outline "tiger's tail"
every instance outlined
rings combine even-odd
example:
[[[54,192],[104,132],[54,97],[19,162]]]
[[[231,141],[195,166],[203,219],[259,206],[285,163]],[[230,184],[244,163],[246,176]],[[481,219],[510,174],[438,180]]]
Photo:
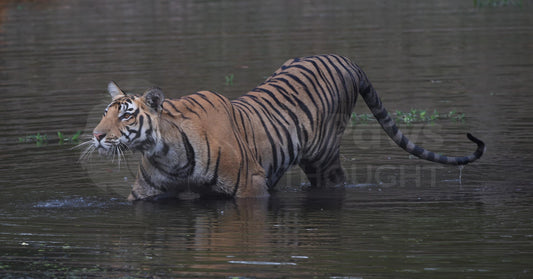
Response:
[[[465,165],[475,161],[481,157],[486,150],[484,142],[467,132],[468,139],[477,144],[477,148],[473,154],[466,156],[456,157],[441,155],[437,153],[429,151],[415,144],[402,133],[397,126],[394,120],[382,104],[382,103],[377,93],[364,72],[357,66],[355,66],[357,72],[360,80],[359,83],[359,92],[367,105],[386,133],[396,144],[409,153],[422,159],[434,162],[451,165]]]

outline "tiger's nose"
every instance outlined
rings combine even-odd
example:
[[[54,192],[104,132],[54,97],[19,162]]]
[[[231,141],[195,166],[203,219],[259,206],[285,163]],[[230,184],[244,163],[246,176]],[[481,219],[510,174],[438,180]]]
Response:
[[[96,139],[98,142],[102,140],[106,135],[105,133],[99,133],[95,132],[94,134],[93,132],[93,135]]]

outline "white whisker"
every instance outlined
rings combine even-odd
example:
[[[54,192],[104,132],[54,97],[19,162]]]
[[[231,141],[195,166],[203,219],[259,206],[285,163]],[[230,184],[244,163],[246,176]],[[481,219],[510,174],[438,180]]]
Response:
[[[76,145],[70,148],[72,149],[76,149],[87,148],[84,146],[88,145],[92,145],[93,143],[93,141],[92,140],[86,141]]]
[[[120,144],[115,147],[117,157],[118,167],[120,171],[121,163],[122,155],[122,151],[120,145]]]
[[[84,161],[88,159],[92,154],[96,148],[93,143],[92,141],[88,141],[75,146],[75,148],[84,148],[80,155],[79,161]]]
[[[115,162],[116,146],[112,146],[112,147],[109,151],[111,158],[111,162],[113,163]]]
[[[117,163],[120,171],[124,161],[127,166],[126,152],[131,150],[124,144],[119,142],[115,145],[116,144],[111,144],[110,148],[106,149],[97,147],[97,146],[92,138],[87,141],[81,143],[73,147],[73,149],[81,149],[79,160],[81,162],[90,160],[95,152],[98,151],[101,155],[105,157],[110,158],[112,163]]]

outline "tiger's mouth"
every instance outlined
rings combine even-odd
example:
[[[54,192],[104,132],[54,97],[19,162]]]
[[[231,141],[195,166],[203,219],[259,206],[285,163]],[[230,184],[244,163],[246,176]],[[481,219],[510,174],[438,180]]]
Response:
[[[97,137],[93,137],[93,143],[95,148],[100,154],[104,154],[110,152],[115,146],[119,145],[119,141],[117,140],[101,139],[100,141]]]
[[[124,157],[124,152],[128,150],[129,150],[129,148],[127,144],[121,142],[119,139],[105,140],[98,141],[96,138],[93,138],[94,147],[98,152],[101,155],[114,158],[116,156],[119,158]]]

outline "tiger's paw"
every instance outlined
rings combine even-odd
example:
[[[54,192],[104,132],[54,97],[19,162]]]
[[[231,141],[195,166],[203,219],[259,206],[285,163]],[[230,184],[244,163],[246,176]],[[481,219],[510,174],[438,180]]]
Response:
[[[167,193],[154,189],[149,190],[151,191],[145,192],[147,191],[141,192],[135,189],[130,192],[130,194],[127,199],[130,201],[153,200],[151,201],[173,198],[169,193]]]

